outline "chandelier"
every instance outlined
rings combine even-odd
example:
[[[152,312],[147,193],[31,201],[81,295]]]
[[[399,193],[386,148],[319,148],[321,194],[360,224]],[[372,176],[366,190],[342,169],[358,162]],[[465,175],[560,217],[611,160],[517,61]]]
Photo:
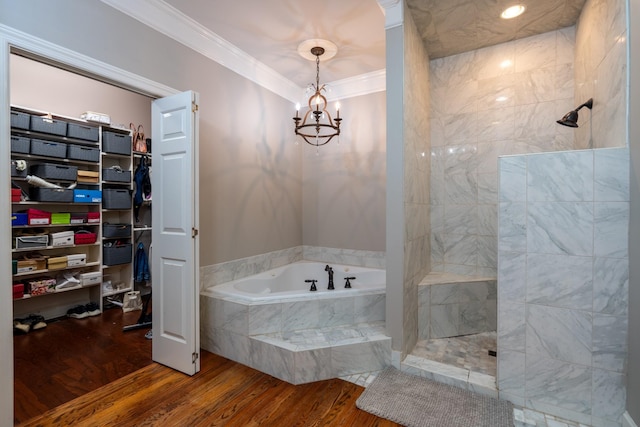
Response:
[[[309,144],[317,147],[327,144],[335,136],[340,135],[340,123],[342,119],[340,117],[339,104],[336,102],[336,118],[333,120],[327,108],[327,100],[322,92],[326,92],[324,83],[321,87],[319,81],[319,70],[320,56],[325,53],[325,48],[318,46],[313,46],[310,51],[315,58],[316,64],[316,83],[309,86],[314,92],[308,100],[308,109],[304,115],[300,118],[300,104],[296,104],[296,115],[293,119],[295,124],[295,134],[300,136]]]

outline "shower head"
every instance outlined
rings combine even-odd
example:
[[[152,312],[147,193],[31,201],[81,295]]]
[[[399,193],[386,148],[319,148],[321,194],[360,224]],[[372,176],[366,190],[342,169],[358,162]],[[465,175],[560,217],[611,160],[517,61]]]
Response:
[[[575,109],[565,114],[563,118],[557,121],[557,123],[566,126],[576,128],[578,127],[577,120],[578,122],[578,112],[581,108],[586,107],[592,109],[593,104],[593,100],[591,97],[590,99]]]

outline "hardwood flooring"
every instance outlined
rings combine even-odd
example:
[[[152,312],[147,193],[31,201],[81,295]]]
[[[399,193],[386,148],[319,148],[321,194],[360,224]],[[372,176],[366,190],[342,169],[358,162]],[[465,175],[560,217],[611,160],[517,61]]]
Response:
[[[80,341],[84,347],[104,347],[101,359],[105,364],[104,373],[93,372],[100,369],[97,364],[69,366],[58,360],[54,363],[65,373],[60,376],[72,380],[58,393],[48,379],[43,379],[43,385],[48,388],[47,393],[36,398],[36,406],[44,408],[50,401],[64,400],[64,397],[53,398],[50,393],[69,396],[78,391],[79,396],[26,421],[27,407],[32,405],[26,391],[22,390],[18,397],[18,390],[32,386],[38,387],[36,380],[31,386],[27,379],[18,378],[25,368],[17,369],[23,362],[16,360],[16,382],[21,381],[21,385],[16,385],[16,422],[23,426],[253,426],[398,426],[393,423],[357,409],[354,403],[364,389],[357,385],[336,379],[295,386],[250,368],[205,351],[201,353],[201,372],[191,377],[152,362],[119,379],[89,391],[91,387],[85,383],[85,374],[92,384],[97,385],[95,378],[105,378],[126,368],[118,365],[123,353],[109,338],[121,333],[121,323],[110,335],[86,331],[73,338],[70,334],[65,340]],[[127,339],[140,333],[140,340],[132,339],[135,345],[151,345],[142,337],[147,330],[126,332]],[[51,358],[60,359],[58,353],[49,348]],[[21,337],[15,339],[16,347],[21,348]],[[93,356],[75,354],[76,358],[85,359]],[[96,337],[96,342],[89,340],[90,336]],[[97,318],[109,316],[107,312]],[[68,344],[61,340],[60,346]],[[19,398],[27,401],[18,402]]]
[[[20,423],[107,384],[152,363],[151,356],[151,341],[143,338],[148,329],[135,330],[122,333],[122,327],[136,322],[141,312],[137,311],[124,313],[118,308],[103,311],[102,315],[80,319],[69,318],[51,322],[45,328],[14,337],[14,423]]]

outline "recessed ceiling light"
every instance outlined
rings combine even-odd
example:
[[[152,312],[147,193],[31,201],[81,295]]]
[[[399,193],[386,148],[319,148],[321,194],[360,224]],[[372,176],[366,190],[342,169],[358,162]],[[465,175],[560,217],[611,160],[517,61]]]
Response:
[[[522,5],[514,5],[504,10],[501,14],[501,18],[506,19],[511,19],[521,15],[525,11],[525,7]]]
[[[507,59],[500,63],[500,67],[504,69],[511,67],[513,64],[513,62],[511,60]]]

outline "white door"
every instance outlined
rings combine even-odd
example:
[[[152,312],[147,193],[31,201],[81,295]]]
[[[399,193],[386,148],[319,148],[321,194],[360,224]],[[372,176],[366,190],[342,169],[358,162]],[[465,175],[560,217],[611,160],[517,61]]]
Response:
[[[198,130],[197,93],[189,91],[157,100],[152,103],[152,216],[153,220],[151,262],[153,282],[152,288],[153,360],[190,375],[200,371],[199,307],[198,212],[197,206],[198,194]]]

